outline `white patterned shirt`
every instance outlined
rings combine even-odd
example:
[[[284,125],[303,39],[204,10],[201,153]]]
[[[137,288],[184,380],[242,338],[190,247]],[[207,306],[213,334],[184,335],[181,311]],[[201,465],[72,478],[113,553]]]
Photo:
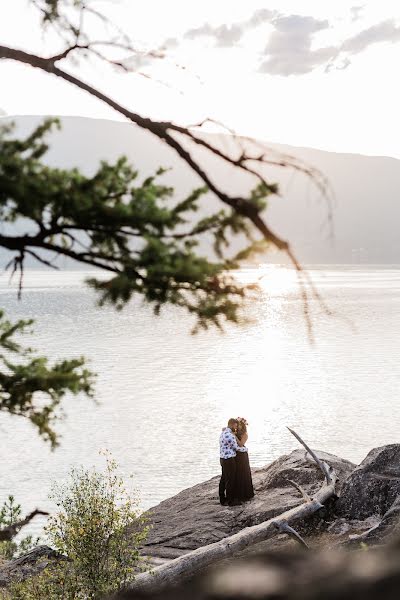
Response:
[[[239,446],[237,439],[230,428],[226,426],[222,431],[219,442],[220,442],[220,458],[225,459],[232,458],[236,456],[237,451],[242,452],[247,452],[247,448]]]

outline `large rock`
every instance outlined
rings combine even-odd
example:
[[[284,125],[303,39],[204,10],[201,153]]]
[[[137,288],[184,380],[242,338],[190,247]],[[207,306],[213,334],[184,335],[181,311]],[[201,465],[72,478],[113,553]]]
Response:
[[[349,548],[359,548],[361,543],[366,544],[369,546],[374,546],[391,541],[399,538],[400,528],[400,495],[389,510],[382,518],[378,518],[376,523],[360,534],[356,535],[350,535],[348,540],[341,544],[343,546]]]
[[[364,519],[373,515],[383,516],[391,507],[400,493],[400,444],[393,444],[373,449],[362,462],[353,472],[344,483],[339,500],[336,505],[336,514],[347,519]]]
[[[288,483],[288,479],[296,481],[311,495],[322,485],[322,475],[310,458],[300,449],[282,457],[267,466],[252,470],[255,490],[255,498],[242,506],[234,507],[223,507],[219,504],[218,495],[219,476],[183,491],[175,496],[162,502],[148,512],[153,525],[143,552],[153,558],[154,562],[175,558],[194,549],[220,540],[237,532],[246,527],[260,523],[301,503],[302,499],[294,488]],[[323,452],[318,452],[319,456],[335,468],[341,482],[345,480],[355,467],[352,463]]]
[[[18,580],[22,580],[40,573],[44,569],[52,562],[56,560],[66,560],[66,558],[48,546],[43,545],[35,548],[21,556],[8,561],[4,561],[0,566],[0,587],[6,587],[13,581]]]

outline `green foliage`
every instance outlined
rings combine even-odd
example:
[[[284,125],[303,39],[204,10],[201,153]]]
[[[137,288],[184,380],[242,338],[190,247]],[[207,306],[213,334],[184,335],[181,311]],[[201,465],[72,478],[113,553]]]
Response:
[[[212,325],[222,329],[226,322],[239,323],[243,318],[242,308],[255,286],[243,286],[236,281],[232,273],[241,260],[248,258],[266,246],[253,238],[248,219],[232,209],[221,210],[206,216],[198,216],[200,202],[207,190],[203,188],[196,189],[186,198],[176,201],[173,189],[162,183],[163,169],[140,182],[137,173],[123,156],[113,164],[102,162],[93,177],[86,177],[76,169],[60,169],[48,166],[43,161],[48,148],[45,137],[53,127],[60,127],[57,119],[47,119],[24,139],[13,139],[13,125],[0,127],[0,221],[6,225],[5,232],[0,233],[0,246],[11,252],[13,256],[9,264],[20,276],[20,291],[22,290],[25,259],[29,256],[50,267],[55,267],[55,258],[63,256],[90,267],[102,270],[108,277],[91,277],[87,282],[97,293],[100,305],[109,303],[121,310],[131,298],[139,296],[158,314],[166,304],[185,309],[195,319],[194,332]],[[14,341],[13,334],[23,332],[32,325],[30,321],[20,321],[13,325],[0,313],[0,350],[6,350],[0,356],[0,410],[26,417],[36,426],[39,433],[54,446],[57,440],[51,425],[62,397],[68,392],[92,394],[91,374],[84,368],[84,359],[65,360],[50,367],[46,358],[33,356],[29,350],[24,350]],[[277,191],[274,186],[258,185],[250,197],[257,211],[264,207],[267,196]],[[200,252],[199,242],[205,236],[216,256],[212,260]],[[56,17],[59,7],[69,3],[45,2],[49,20]],[[228,254],[233,237],[240,237],[243,250],[235,257]],[[24,233],[9,233],[15,221],[26,226]],[[38,402],[38,396],[47,398],[47,402]]]
[[[12,591],[12,598],[16,600],[28,600],[41,597],[53,600],[99,599],[112,592],[119,590],[128,582],[133,580],[135,572],[140,568],[140,557],[139,548],[147,534],[145,519],[138,512],[137,503],[127,491],[117,471],[116,463],[108,457],[105,473],[92,470],[77,469],[72,470],[69,482],[54,489],[54,498],[60,511],[50,518],[46,531],[51,545],[68,559],[54,563],[37,576],[15,585]]]
[[[133,296],[140,295],[158,314],[165,303],[182,307],[198,318],[200,328],[211,324],[221,327],[224,321],[238,322],[243,301],[249,289],[238,284],[228,272],[239,266],[228,253],[232,236],[240,236],[250,241],[249,253],[254,241],[246,218],[231,210],[222,210],[202,218],[196,218],[200,201],[207,190],[201,187],[181,201],[174,201],[174,190],[161,183],[162,170],[138,184],[138,174],[123,156],[113,165],[103,162],[93,177],[86,177],[77,170],[56,169],[45,165],[41,160],[48,149],[43,137],[57,121],[48,120],[24,140],[9,139],[10,131],[4,132],[0,142],[0,217],[6,224],[22,218],[30,225],[28,234],[21,236],[0,236],[0,245],[18,253],[13,262],[14,269],[20,269],[27,254],[46,262],[39,251],[47,249],[93,267],[101,268],[112,275],[108,280],[91,278],[88,283],[98,292],[101,305],[108,302],[121,309]],[[217,260],[211,260],[199,252],[200,237],[206,235],[215,248]],[[271,192],[271,188],[257,186],[253,200],[256,205]]]
[[[260,210],[266,209],[267,205],[266,200],[269,195],[278,193],[278,188],[277,184],[268,184],[264,182],[260,182],[251,192],[250,197],[250,201]]]
[[[70,575],[73,567],[68,563],[63,561],[57,564],[56,559],[49,564],[43,565],[45,568],[36,575],[23,581],[13,583],[4,593],[2,597],[0,589],[0,600],[37,600],[41,599],[50,600],[88,600],[89,596],[85,595],[78,595]]]
[[[21,539],[17,542],[13,540],[11,541],[0,541],[0,557],[9,560],[27,552],[38,544],[39,539],[29,535]],[[22,516],[21,504],[16,503],[14,496],[10,495],[0,508],[0,530],[16,523],[21,520]]]
[[[93,375],[84,366],[85,362],[83,358],[59,361],[50,367],[47,358],[34,355],[33,349],[22,347],[15,336],[29,332],[33,321],[29,320],[22,320],[12,323],[6,319],[4,312],[0,310],[0,411],[25,417],[35,426],[39,434],[54,448],[57,444],[57,437],[53,427],[54,421],[61,415],[57,410],[62,399],[68,391],[73,394],[84,393],[90,397],[93,392]]]

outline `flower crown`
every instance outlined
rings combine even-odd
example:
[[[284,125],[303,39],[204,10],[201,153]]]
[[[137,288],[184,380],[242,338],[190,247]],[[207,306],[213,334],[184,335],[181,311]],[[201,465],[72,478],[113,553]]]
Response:
[[[246,426],[247,428],[248,424],[248,423],[246,419],[242,417],[239,417],[235,420],[237,420],[238,424],[242,424]]]

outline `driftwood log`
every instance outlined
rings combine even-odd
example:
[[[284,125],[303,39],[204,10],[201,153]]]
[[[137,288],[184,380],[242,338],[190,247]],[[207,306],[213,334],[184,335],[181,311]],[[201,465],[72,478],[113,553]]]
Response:
[[[260,524],[248,527],[233,535],[185,554],[169,562],[137,576],[131,588],[137,590],[156,589],[180,583],[185,578],[194,576],[220,560],[232,557],[245,548],[270,538],[278,532],[284,532],[293,537],[305,547],[305,542],[293,527],[296,522],[307,518],[319,511],[329,499],[336,495],[336,489],[337,477],[335,471],[323,461],[318,458],[297,433],[290,429],[289,430],[303,446],[318,466],[322,473],[324,478],[322,486],[312,498],[296,483],[295,488],[302,494],[304,500],[302,504]]]
[[[185,600],[398,600],[400,596],[400,538],[390,544],[374,549],[352,552],[334,549],[304,552],[300,548],[295,551],[281,553],[277,552],[248,556],[210,569],[192,580],[184,581],[179,585],[166,587],[159,590],[133,590],[116,596],[112,600]]]

